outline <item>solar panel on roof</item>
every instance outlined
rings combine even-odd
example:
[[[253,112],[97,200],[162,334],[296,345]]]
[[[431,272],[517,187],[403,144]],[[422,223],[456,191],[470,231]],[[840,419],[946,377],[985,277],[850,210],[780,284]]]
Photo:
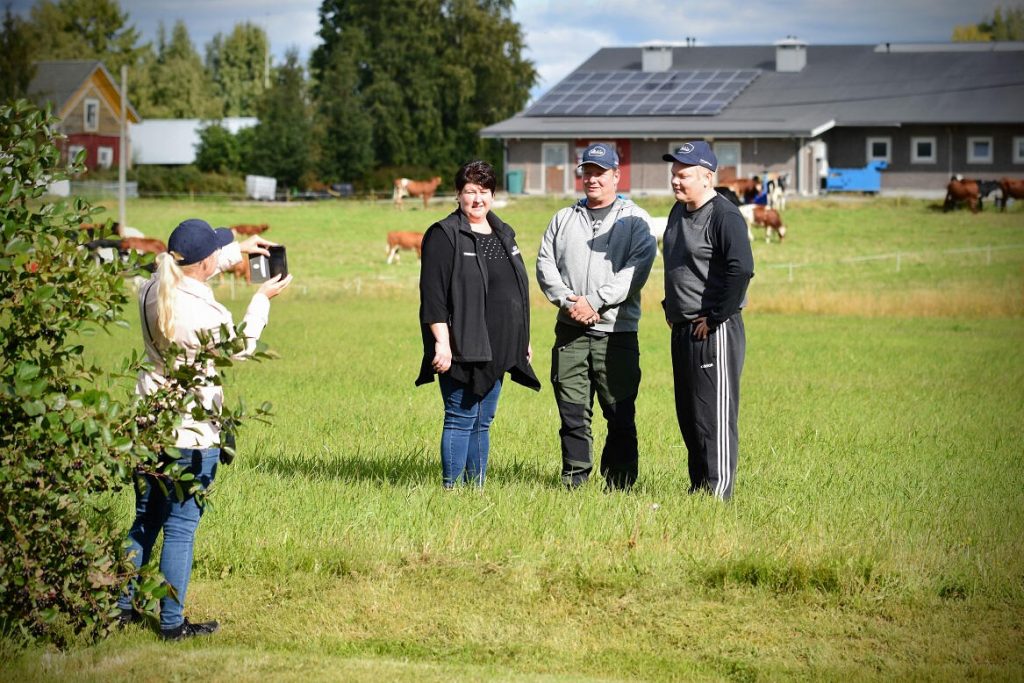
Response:
[[[761,72],[753,69],[735,70],[715,70],[665,71],[660,72],[612,71],[575,72],[558,83],[525,112],[524,116],[608,116],[717,115],[741,93]]]

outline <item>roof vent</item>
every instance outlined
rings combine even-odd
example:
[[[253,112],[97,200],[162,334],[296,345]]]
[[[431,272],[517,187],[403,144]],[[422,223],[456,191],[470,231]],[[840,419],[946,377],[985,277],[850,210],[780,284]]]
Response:
[[[787,36],[787,38],[775,42],[776,52],[776,72],[800,72],[806,67],[806,53],[807,43],[798,39],[794,36]]]
[[[668,45],[651,45],[642,47],[642,72],[661,72],[670,70],[673,63],[672,47]]]

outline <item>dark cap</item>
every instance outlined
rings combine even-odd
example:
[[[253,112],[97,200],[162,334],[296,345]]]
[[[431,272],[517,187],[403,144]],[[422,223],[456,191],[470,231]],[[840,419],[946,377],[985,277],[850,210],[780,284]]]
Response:
[[[168,251],[171,252],[179,266],[191,265],[202,261],[217,250],[229,244],[235,239],[231,230],[227,228],[213,229],[207,222],[200,219],[188,219],[179,224],[171,234],[168,240]]]
[[[604,143],[596,143],[589,146],[583,153],[581,162],[577,165],[580,167],[586,164],[591,163],[606,169],[617,169],[619,166],[619,159],[616,150],[612,147]]]
[[[717,171],[718,161],[710,146],[705,141],[694,141],[685,143],[671,153],[663,155],[663,160],[669,162],[677,162],[686,166],[692,166],[699,165],[707,168],[712,171]]]

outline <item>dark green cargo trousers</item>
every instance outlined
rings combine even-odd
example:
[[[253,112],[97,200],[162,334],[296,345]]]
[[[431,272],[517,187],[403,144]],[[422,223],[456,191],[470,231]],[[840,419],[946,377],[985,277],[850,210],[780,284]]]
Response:
[[[635,404],[641,377],[637,332],[618,332],[599,337],[588,336],[585,328],[558,323],[555,330],[556,339],[552,354],[551,377],[561,421],[560,436],[562,460],[562,481],[569,487],[579,486],[588,479],[593,467],[591,426],[593,399],[596,394],[609,428],[601,458],[600,471],[610,489],[627,489],[636,481],[638,469],[638,448],[635,418]]]

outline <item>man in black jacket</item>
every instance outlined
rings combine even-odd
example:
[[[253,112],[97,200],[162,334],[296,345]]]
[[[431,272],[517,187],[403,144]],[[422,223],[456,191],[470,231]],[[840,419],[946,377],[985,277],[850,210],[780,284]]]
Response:
[[[692,493],[702,491],[724,500],[731,498],[738,457],[738,417],[740,378],[745,354],[745,334],[741,311],[745,305],[747,286],[753,274],[753,260],[745,221],[736,206],[715,192],[713,178],[718,162],[707,142],[695,141],[684,144],[663,159],[672,163],[671,186],[677,201],[670,213],[663,243],[666,297],[664,303],[666,318],[672,328],[671,345],[677,417],[687,451]]]

